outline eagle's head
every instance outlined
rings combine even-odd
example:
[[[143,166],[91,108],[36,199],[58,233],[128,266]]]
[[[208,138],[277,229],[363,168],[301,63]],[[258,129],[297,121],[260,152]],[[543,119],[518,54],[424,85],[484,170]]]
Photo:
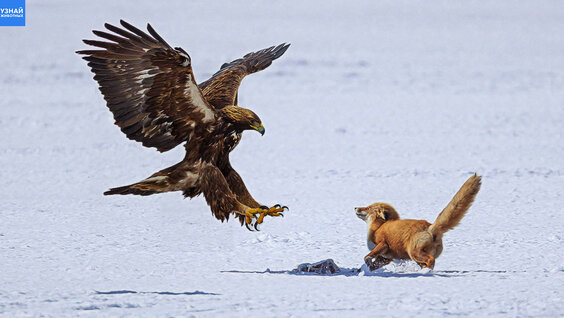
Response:
[[[227,106],[220,110],[224,118],[229,122],[234,125],[235,129],[239,131],[248,130],[255,130],[264,135],[265,129],[259,117],[252,111],[248,109],[242,107],[236,106]]]

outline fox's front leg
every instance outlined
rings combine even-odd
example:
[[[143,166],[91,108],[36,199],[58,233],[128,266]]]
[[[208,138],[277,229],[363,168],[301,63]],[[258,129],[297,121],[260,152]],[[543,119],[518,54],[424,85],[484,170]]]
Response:
[[[390,263],[392,260],[387,258],[381,257],[383,256],[378,256],[378,257],[365,260],[365,262],[371,271],[375,270],[384,266]]]
[[[388,248],[387,244],[381,242],[369,253],[364,257],[365,264],[368,266],[371,271],[372,271],[388,264],[392,261],[389,259],[385,258],[381,255],[387,252]]]

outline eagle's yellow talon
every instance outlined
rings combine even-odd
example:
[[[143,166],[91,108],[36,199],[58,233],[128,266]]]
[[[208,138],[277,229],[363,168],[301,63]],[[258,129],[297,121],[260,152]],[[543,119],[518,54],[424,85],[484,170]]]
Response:
[[[245,215],[246,216],[245,221],[246,224],[249,225],[253,223],[253,219],[256,219],[256,225],[263,223],[266,216],[271,216],[275,217],[284,215],[279,212],[283,212],[288,207],[281,207],[280,204],[269,208],[265,207],[255,208],[250,208],[246,210]]]

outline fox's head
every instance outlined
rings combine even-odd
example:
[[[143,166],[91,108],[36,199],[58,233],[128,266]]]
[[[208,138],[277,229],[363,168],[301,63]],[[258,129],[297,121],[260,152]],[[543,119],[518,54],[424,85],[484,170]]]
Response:
[[[367,222],[371,222],[377,219],[386,221],[398,219],[400,218],[399,215],[392,206],[386,203],[374,203],[366,207],[356,207],[355,209],[357,217]]]

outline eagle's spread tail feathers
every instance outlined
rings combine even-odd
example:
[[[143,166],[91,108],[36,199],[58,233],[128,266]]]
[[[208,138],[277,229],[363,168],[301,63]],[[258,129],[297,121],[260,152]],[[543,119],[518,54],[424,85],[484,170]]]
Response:
[[[168,177],[164,176],[154,176],[133,184],[109,189],[108,191],[104,192],[104,195],[124,195],[129,194],[140,195],[145,196],[161,192],[166,192],[171,191],[169,182]]]
[[[109,189],[109,190],[104,192],[104,195],[121,195],[132,194],[145,196],[150,195],[156,193],[156,191],[147,190],[143,190],[132,187],[134,185],[130,185],[126,186],[123,186]]]
[[[184,191],[184,195],[190,197],[197,196],[199,192],[194,186],[198,176],[196,169],[185,162],[181,162],[172,166],[162,170],[139,182],[125,186],[112,188],[105,192],[104,195],[123,195],[130,194],[146,196],[152,194],[173,191]]]

